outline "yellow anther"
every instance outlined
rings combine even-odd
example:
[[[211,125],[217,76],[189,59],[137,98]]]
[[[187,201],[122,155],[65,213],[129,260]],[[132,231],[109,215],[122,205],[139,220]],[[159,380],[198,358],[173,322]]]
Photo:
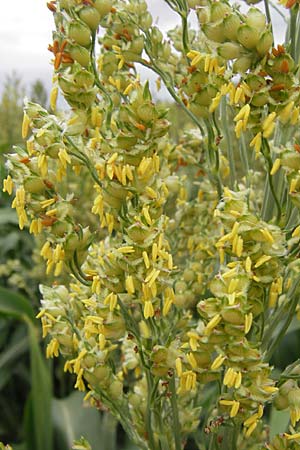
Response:
[[[127,276],[125,281],[126,289],[129,294],[133,294],[135,291],[134,283],[133,281],[133,277],[131,276]]]
[[[229,271],[223,273],[222,275],[223,279],[225,279],[233,277],[235,274],[236,276],[237,271],[236,268],[235,268],[228,270]]]
[[[244,331],[246,335],[250,330],[252,325],[253,319],[253,314],[251,313],[245,315],[245,320]]]
[[[55,113],[56,109],[56,106],[58,94],[58,90],[57,86],[56,86],[52,88],[50,95],[50,106],[53,112],[54,111]]]
[[[226,358],[225,356],[219,355],[215,358],[215,359],[211,365],[211,370],[216,370],[221,367]]]
[[[273,243],[274,243],[274,239],[272,235],[268,230],[264,229],[260,230],[261,232],[268,242]]]
[[[27,137],[30,123],[30,119],[28,115],[25,113],[24,113],[22,125],[22,138],[25,139]]]
[[[234,384],[234,386],[237,390],[241,385],[242,379],[242,375],[240,371],[238,371],[236,375],[236,378]]]
[[[195,66],[200,62],[202,58],[201,54],[197,54],[192,60],[190,64],[191,66]]]
[[[257,268],[264,264],[264,263],[268,261],[273,257],[266,255],[264,255],[260,257],[256,262],[254,267]]]
[[[217,314],[210,320],[206,326],[205,330],[205,334],[210,334],[211,331],[219,324],[222,319],[221,315],[219,314]]]
[[[260,132],[259,131],[251,141],[249,145],[251,146],[249,147],[254,147],[256,154],[258,155],[261,149],[262,143],[262,133]]]
[[[290,120],[292,111],[294,107],[294,101],[290,101],[280,112],[278,115],[279,116],[279,120],[284,124],[285,124]]]
[[[164,317],[167,315],[170,310],[173,303],[173,300],[171,298],[167,298],[165,301],[163,308],[163,309],[162,313]]]
[[[240,402],[236,401],[235,400],[230,411],[230,418],[232,418],[236,416],[239,410],[240,404]]]
[[[6,179],[3,180],[3,192],[7,192],[10,196],[12,193],[13,187],[13,183],[12,179],[10,175],[8,175]]]
[[[150,263],[148,255],[146,251],[143,251],[142,255],[143,257],[144,263],[147,269],[149,269],[150,265]]]
[[[289,440],[295,440],[300,439],[300,433],[291,434],[285,433],[283,434],[286,439]]]
[[[237,104],[242,96],[243,95],[243,91],[241,87],[239,87],[235,90],[234,99],[234,103]]]
[[[292,237],[300,237],[300,225],[298,225],[294,230],[292,234]]]
[[[148,207],[143,207],[142,211],[147,223],[147,224],[151,226],[152,225],[152,221],[151,216],[150,216]]]
[[[181,358],[177,357],[179,358],[176,358],[175,363],[176,370],[178,377],[181,377],[182,375],[182,363]]]
[[[271,170],[270,173],[272,176],[276,174],[278,171],[281,165],[281,160],[280,158],[276,158],[274,162]]]
[[[229,386],[229,387],[233,386],[236,376],[236,375],[233,369],[229,367],[225,374],[223,381],[223,383],[225,386]]]
[[[247,121],[250,113],[250,106],[251,105],[247,104],[243,106],[239,112],[234,118],[235,123],[236,122],[242,119]]]
[[[194,370],[195,369],[198,367],[197,362],[193,354],[194,353],[189,353],[189,355],[188,353],[186,357],[187,359],[187,360]]]
[[[271,112],[263,122],[262,127],[263,132],[264,131],[266,131],[275,119],[276,117],[276,112],[272,112],[272,114]]]
[[[245,435],[247,438],[250,437],[250,436],[253,432],[257,426],[258,422],[256,421],[253,423],[252,424],[245,433]]]
[[[145,319],[147,319],[154,316],[155,312],[151,301],[147,300],[145,303],[144,308],[144,315]]]

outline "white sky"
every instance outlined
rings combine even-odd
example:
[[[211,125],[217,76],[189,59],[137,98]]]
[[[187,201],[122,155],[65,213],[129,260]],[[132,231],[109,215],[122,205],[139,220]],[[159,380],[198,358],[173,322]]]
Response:
[[[0,89],[6,74],[10,74],[15,70],[21,77],[26,86],[38,78],[42,80],[49,89],[51,87],[52,67],[50,64],[51,54],[47,49],[48,45],[52,40],[51,34],[53,27],[53,19],[52,14],[46,6],[46,0],[0,0],[1,7],[0,24]],[[167,4],[162,0],[148,0],[148,4],[154,18],[160,17],[159,22],[163,28],[167,29],[173,27],[178,20],[177,15],[171,12]],[[273,23],[276,34],[276,38],[280,43],[283,39],[283,22],[279,15],[272,10]]]

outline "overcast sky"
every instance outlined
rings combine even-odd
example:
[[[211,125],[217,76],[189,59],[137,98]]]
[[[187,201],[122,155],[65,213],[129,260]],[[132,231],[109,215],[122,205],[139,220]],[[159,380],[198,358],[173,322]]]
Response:
[[[51,85],[52,67],[50,64],[51,54],[47,49],[49,43],[52,41],[51,32],[53,28],[53,20],[52,13],[46,8],[46,0],[0,0],[1,4],[0,27],[0,55],[1,59],[0,74],[0,91],[6,74],[10,74],[15,70],[21,77],[26,86],[38,78],[43,80],[48,89]],[[164,0],[148,0],[149,7],[155,20],[159,15],[159,22],[162,27],[166,29],[173,27],[178,20],[177,15],[171,12]],[[272,10],[277,40],[282,42],[283,36],[283,22],[279,15]]]

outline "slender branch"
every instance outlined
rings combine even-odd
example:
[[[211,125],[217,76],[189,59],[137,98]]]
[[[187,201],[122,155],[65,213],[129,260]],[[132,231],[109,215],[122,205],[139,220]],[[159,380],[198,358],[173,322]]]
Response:
[[[151,450],[156,450],[156,448],[153,431],[152,422],[152,408],[151,399],[153,386],[153,382],[151,374],[149,370],[149,369],[146,370],[147,390],[147,398],[146,419],[146,426],[149,442],[149,443]]]
[[[264,0],[265,13],[266,13],[267,21],[271,26],[272,29],[272,23],[270,10],[269,6],[269,2],[268,0]]]
[[[273,182],[272,176],[270,173],[273,165],[272,160],[270,154],[270,149],[268,141],[265,139],[263,139],[262,153],[263,153],[265,160],[267,164],[267,174],[268,184],[274,200],[276,205],[277,211],[276,221],[278,224],[281,218],[281,206],[277,196]],[[266,201],[268,200],[268,204],[269,202],[269,198],[267,199],[264,195],[263,207],[263,211],[265,210],[266,206]]]
[[[151,64],[150,64],[145,61],[140,61],[140,64],[144,65],[144,66],[158,74],[163,81],[168,91],[174,100],[178,103],[197,126],[200,130],[201,133],[204,138],[205,134],[205,131],[197,117],[189,110],[181,99],[177,94],[167,78],[166,73],[165,73],[161,70],[160,70],[149,53],[149,50],[146,49],[147,54],[151,62]]]
[[[298,12],[298,8],[295,7],[290,9],[290,51],[291,55],[295,61],[296,55],[296,40],[297,32],[296,28]]]
[[[181,450],[181,435],[180,426],[179,415],[176,397],[175,375],[173,372],[173,375],[170,380],[169,387],[170,385],[171,398],[170,398],[173,416],[174,435],[175,443],[175,450]]]
[[[76,249],[74,255],[74,260],[75,266],[77,270],[79,275],[90,285],[93,283],[87,279],[86,276],[82,270],[79,263],[78,258],[78,254]]]
[[[226,147],[227,151],[227,155],[229,163],[230,173],[230,188],[233,189],[236,182],[236,178],[235,161],[233,149],[232,141],[230,137],[230,129],[228,124],[227,115],[227,104],[226,99],[224,96],[221,101],[221,118],[222,130],[224,134],[225,138]]]
[[[69,136],[65,135],[64,136],[64,137],[68,142],[79,154],[79,159],[81,159],[87,167],[90,172],[92,177],[97,184],[101,187],[102,187],[102,184],[98,177],[96,172],[91,165],[89,160],[86,156],[81,153],[79,149],[74,142]],[[78,157],[76,153],[75,155],[77,157]]]
[[[81,276],[78,272],[74,261],[75,260],[71,259],[68,264],[69,267],[72,273],[77,280],[82,284],[86,286],[90,286],[92,284],[86,280],[87,279],[81,277]]]

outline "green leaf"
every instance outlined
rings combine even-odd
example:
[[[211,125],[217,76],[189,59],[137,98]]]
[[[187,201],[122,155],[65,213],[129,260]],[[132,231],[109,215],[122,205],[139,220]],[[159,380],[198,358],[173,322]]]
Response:
[[[26,298],[19,294],[11,291],[7,289],[0,286],[0,314],[2,314],[17,318],[25,321],[29,319],[30,322],[34,323],[35,319],[35,315],[34,310],[30,302]]]
[[[59,445],[59,450],[63,450],[70,449],[74,441],[82,436],[88,440],[93,450],[115,450],[115,434],[116,422],[114,418],[106,414],[102,418],[98,411],[94,408],[83,406],[83,401],[84,395],[79,392],[75,392],[65,399],[55,399],[53,402],[53,419],[55,436]]]
[[[28,323],[29,329],[30,352],[31,372],[31,403],[29,411],[31,424],[34,426],[33,443],[27,450],[53,450],[52,420],[51,413],[52,385],[49,371],[47,367],[43,356],[40,349],[37,337],[36,329],[32,323]],[[29,434],[27,429],[25,429],[27,438],[32,434],[29,427]]]
[[[0,355],[0,391],[10,378],[11,372],[10,366],[14,364],[22,354],[24,354],[28,349],[28,339],[25,337],[19,341],[9,345]]]
[[[30,355],[31,390],[30,397],[28,401],[25,426],[26,443],[28,450],[53,450],[52,441],[52,426],[51,409],[52,387],[50,374],[39,346],[39,334],[35,324],[35,316],[33,308],[29,301],[20,294],[12,292],[0,286],[0,313],[25,321],[28,327]]]
[[[290,417],[289,411],[287,410],[282,411],[278,411],[273,407],[271,411],[270,422],[270,439],[272,439],[275,435],[286,432]]]
[[[16,225],[18,225],[19,222],[18,219],[16,212],[11,208],[7,208],[9,207],[5,208],[1,208],[0,213],[0,225],[7,225],[8,223]]]

